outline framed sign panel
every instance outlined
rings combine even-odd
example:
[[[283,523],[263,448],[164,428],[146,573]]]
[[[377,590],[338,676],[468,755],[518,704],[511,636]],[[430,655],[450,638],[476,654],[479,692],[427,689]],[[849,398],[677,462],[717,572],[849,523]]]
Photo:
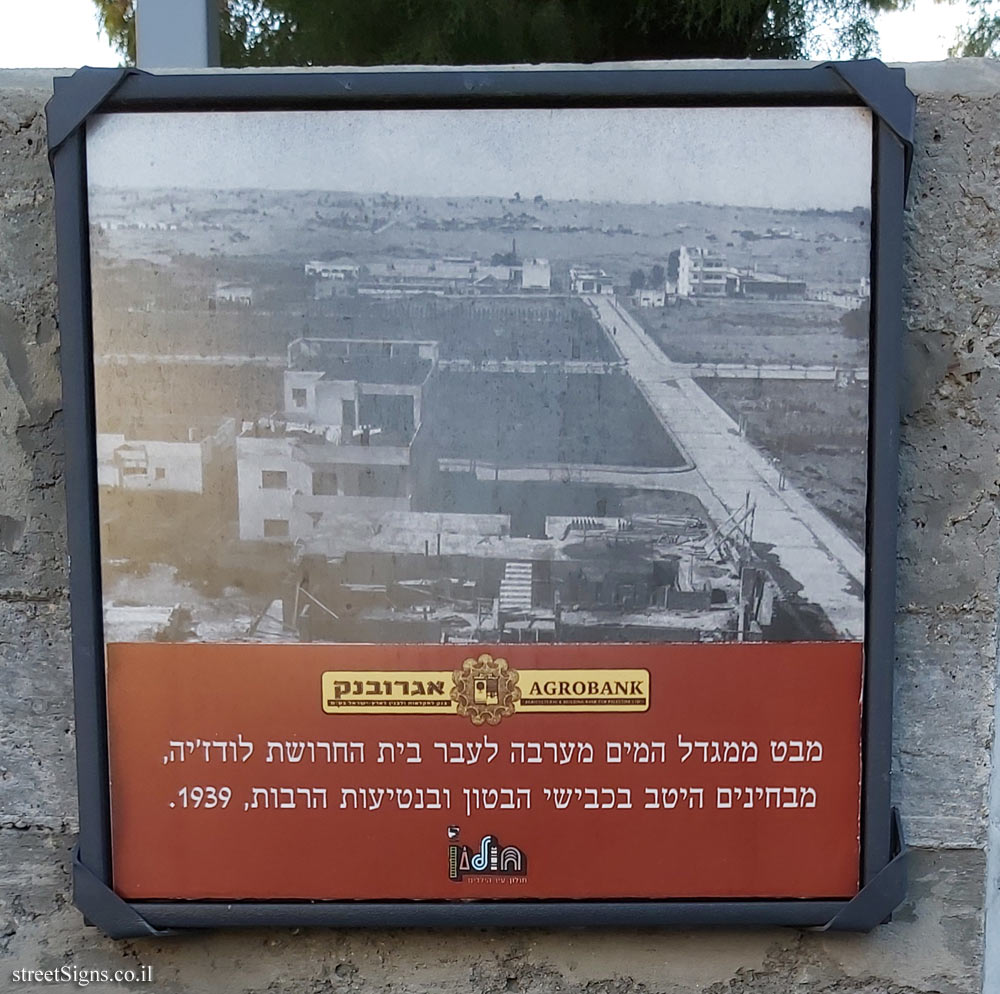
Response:
[[[464,70],[192,76],[85,70],[57,83],[48,118],[56,185],[68,456],[81,818],[76,897],[87,918],[117,937],[189,927],[261,924],[789,924],[864,930],[885,919],[904,894],[903,847],[889,798],[901,217],[914,102],[899,73],[874,62],[774,70]]]

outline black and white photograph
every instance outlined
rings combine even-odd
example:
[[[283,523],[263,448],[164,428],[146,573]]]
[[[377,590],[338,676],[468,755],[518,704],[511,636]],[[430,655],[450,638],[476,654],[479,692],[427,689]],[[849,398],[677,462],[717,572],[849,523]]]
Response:
[[[629,643],[863,640],[869,409],[872,117],[855,106],[687,107],[148,113],[96,116],[87,129],[87,161],[102,582],[106,642]]]

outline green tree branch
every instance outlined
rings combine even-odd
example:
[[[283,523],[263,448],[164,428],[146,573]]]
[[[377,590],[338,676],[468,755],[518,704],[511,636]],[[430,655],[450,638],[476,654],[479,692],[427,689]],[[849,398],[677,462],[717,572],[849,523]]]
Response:
[[[618,4],[600,0],[266,0],[219,0],[222,64],[229,66],[308,65],[451,64],[529,62],[574,62],[711,57],[736,58],[793,58],[809,56],[810,42],[820,30],[836,39],[845,57],[863,57],[878,51],[874,13],[904,5],[909,0],[619,0]],[[129,64],[135,61],[135,0],[94,0],[105,34]]]

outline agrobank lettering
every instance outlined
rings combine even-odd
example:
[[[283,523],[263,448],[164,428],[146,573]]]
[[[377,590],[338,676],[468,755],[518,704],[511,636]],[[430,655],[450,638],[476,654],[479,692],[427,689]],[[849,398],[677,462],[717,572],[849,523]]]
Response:
[[[622,704],[639,705],[648,701],[648,678],[644,679],[620,680],[577,679],[573,680],[533,680],[522,697],[521,704],[525,706],[563,704]]]

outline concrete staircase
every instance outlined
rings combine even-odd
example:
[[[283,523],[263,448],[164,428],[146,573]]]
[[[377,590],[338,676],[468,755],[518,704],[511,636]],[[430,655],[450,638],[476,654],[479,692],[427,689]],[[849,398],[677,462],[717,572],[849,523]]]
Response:
[[[507,562],[505,566],[504,576],[500,583],[499,594],[499,611],[509,613],[530,611],[532,604],[533,563],[529,562]]]

